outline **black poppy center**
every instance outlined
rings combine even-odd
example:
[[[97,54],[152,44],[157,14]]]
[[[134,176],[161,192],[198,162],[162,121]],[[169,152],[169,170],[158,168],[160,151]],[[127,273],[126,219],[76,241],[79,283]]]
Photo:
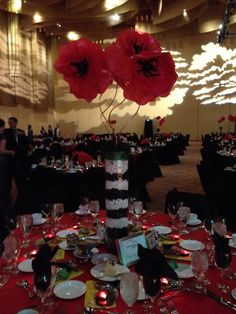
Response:
[[[78,62],[72,62],[70,63],[72,67],[74,67],[76,71],[76,75],[77,74],[81,77],[85,76],[87,73],[89,68],[89,64],[86,58],[84,56],[84,59],[82,61]]]
[[[157,68],[157,59],[155,58],[149,58],[151,59],[143,60],[139,60],[138,62],[141,67],[142,68],[138,71],[141,72],[146,76],[149,77],[158,76],[160,75]]]

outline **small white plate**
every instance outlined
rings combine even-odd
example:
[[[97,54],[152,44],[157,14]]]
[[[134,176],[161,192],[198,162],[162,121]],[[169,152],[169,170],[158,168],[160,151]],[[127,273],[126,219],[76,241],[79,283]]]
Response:
[[[29,309],[25,309],[21,310],[15,314],[38,314],[39,312],[33,309],[27,308]]]
[[[86,284],[83,283],[83,282],[76,280],[70,280],[57,284],[53,290],[55,296],[59,298],[69,300],[77,298],[81,296],[86,292],[87,288]]]
[[[118,274],[120,274],[125,273],[130,271],[128,268],[122,265],[118,264],[116,264],[116,267],[117,275],[115,276],[106,276],[104,272],[106,264],[107,263],[102,263],[104,264],[98,264],[93,267],[90,271],[90,273],[94,278],[99,279],[103,281],[108,281],[110,282],[120,280],[120,276]]]
[[[175,270],[176,273],[180,279],[186,279],[194,277],[194,274],[193,274],[191,266],[183,263],[179,263],[177,264],[178,266]]]
[[[60,248],[67,251],[75,250],[76,247],[68,247],[67,245],[67,241],[66,240],[59,243],[59,248]]]
[[[152,230],[156,231],[160,234],[165,235],[163,234],[168,234],[172,232],[171,228],[164,226],[155,226],[151,228],[153,229]]]
[[[205,248],[205,246],[202,242],[195,240],[182,240],[181,242],[180,240],[179,246],[183,248],[190,251],[196,251],[201,250]]]
[[[231,292],[231,296],[234,297],[232,298],[236,300],[236,288],[234,288]]]
[[[66,236],[70,234],[74,234],[78,235],[78,231],[77,231],[73,229],[64,229],[66,230],[62,230],[56,233],[56,236],[60,238],[65,238],[68,237]]]
[[[22,271],[20,272],[24,272],[28,273],[33,272],[32,266],[32,262],[33,258],[29,259],[27,259],[19,263],[17,267],[18,267],[18,270]]]
[[[34,221],[33,226],[36,226],[44,224],[47,220],[46,218],[42,218],[42,220],[41,221],[36,223]]]
[[[102,263],[106,263],[108,261],[112,261],[117,262],[118,260],[117,256],[116,256],[112,254],[104,253],[100,253],[102,254],[97,254],[92,257],[91,262],[95,265]]]
[[[233,244],[233,240],[231,238],[229,241],[229,246],[233,248],[236,248],[236,245]]]
[[[189,221],[188,220],[187,225],[194,226],[201,224],[203,222],[199,219],[197,219],[193,221]]]
[[[85,216],[89,214],[89,213],[88,209],[87,211],[76,210],[75,213],[76,214],[80,216]]]

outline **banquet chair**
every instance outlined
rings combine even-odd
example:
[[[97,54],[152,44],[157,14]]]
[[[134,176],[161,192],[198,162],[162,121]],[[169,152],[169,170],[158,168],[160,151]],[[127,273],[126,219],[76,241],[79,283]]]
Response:
[[[207,200],[203,195],[194,193],[178,191],[176,187],[174,189],[168,192],[166,196],[165,203],[165,213],[167,213],[169,204],[177,205],[178,203],[183,202],[183,206],[191,207],[190,208],[191,212],[195,213],[198,215],[199,219],[204,220],[205,218],[212,217],[213,213],[209,207]]]

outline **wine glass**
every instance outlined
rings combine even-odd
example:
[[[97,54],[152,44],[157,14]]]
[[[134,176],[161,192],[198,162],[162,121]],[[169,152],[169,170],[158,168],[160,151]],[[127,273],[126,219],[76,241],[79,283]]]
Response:
[[[171,219],[171,224],[173,229],[175,230],[176,228],[175,223],[178,213],[178,206],[173,204],[168,204],[167,210],[169,215]]]
[[[17,226],[17,216],[16,218],[10,217],[6,217],[5,220],[5,225],[9,232],[12,233],[13,233]]]
[[[59,227],[58,222],[59,224],[59,221],[62,217],[64,213],[64,207],[63,203],[56,203],[54,204],[53,204],[51,212],[52,216],[53,219],[55,223],[55,227],[54,230],[57,231]]]
[[[213,230],[213,220],[209,219],[205,218],[207,219],[204,219],[204,228],[208,235],[207,240],[209,241],[211,240],[211,236],[213,231],[212,228]]]
[[[32,215],[23,215],[21,216],[20,217],[20,221],[19,221],[21,232],[22,230],[23,236],[22,247],[27,248],[29,246],[29,242],[30,242],[28,238],[32,225]]]
[[[178,210],[178,217],[179,215],[180,222],[183,228],[182,229],[181,231],[180,229],[180,234],[187,234],[188,232],[185,227],[186,227],[188,219],[189,219],[190,212],[190,208],[189,207],[181,206],[180,206]]]
[[[49,220],[49,217],[51,213],[53,205],[54,204],[49,203],[47,204],[43,204],[40,206],[42,214],[44,215],[48,223]]]
[[[229,286],[222,283],[222,281],[225,279],[223,278],[232,279],[230,276],[230,267],[232,256],[230,250],[228,253],[224,253],[220,251],[215,250],[215,264],[218,269],[219,269],[221,278],[221,281],[217,286],[219,290],[225,293],[229,292],[230,288]]]
[[[127,305],[128,307],[128,311],[126,311],[126,314],[133,314],[132,307],[137,300],[138,299],[139,289],[139,278],[137,274],[133,272],[127,272],[129,273],[124,273],[121,275],[120,286],[120,294],[123,300]]]
[[[160,293],[161,289],[161,283],[159,278],[152,278],[144,276],[141,276],[145,293],[150,299],[151,300],[151,304],[149,308],[150,309],[149,313],[151,314],[156,313],[156,312],[153,306],[156,298]]]
[[[208,263],[208,256],[206,252],[204,251],[196,251],[192,252],[192,260],[191,265],[193,273],[196,279],[195,288],[197,290],[203,290],[203,287],[206,282],[204,282],[204,281],[209,264]]]
[[[134,201],[133,204],[133,213],[137,220],[137,224],[139,225],[139,219],[142,214],[143,210],[143,203],[140,201]]]
[[[5,269],[11,273],[12,275],[18,274],[17,265],[17,261],[19,257],[20,253],[21,246],[20,241],[14,234],[10,234],[4,241],[4,247],[3,258],[7,261],[7,265]]]
[[[88,205],[88,210],[89,208],[90,213],[95,219],[96,221],[96,218],[98,215],[100,207],[99,202],[98,200],[93,200],[91,201],[90,201]]]

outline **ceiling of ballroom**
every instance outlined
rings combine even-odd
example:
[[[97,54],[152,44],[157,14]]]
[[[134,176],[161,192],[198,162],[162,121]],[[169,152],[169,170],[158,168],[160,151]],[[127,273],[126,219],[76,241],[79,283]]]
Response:
[[[227,0],[12,0],[6,1],[2,0],[2,9],[14,11],[13,3],[17,1],[21,2],[22,6],[18,13],[20,13],[20,27],[25,31],[37,28],[41,31],[45,32],[46,36],[56,36],[61,39],[66,38],[67,33],[72,31],[76,32],[81,36],[89,38],[93,40],[101,40],[114,38],[119,30],[128,27],[136,27],[143,31],[147,31],[160,37],[176,37],[201,33],[216,32],[223,18]],[[230,19],[230,27],[234,28],[234,23],[236,23],[236,16],[232,15]]]

